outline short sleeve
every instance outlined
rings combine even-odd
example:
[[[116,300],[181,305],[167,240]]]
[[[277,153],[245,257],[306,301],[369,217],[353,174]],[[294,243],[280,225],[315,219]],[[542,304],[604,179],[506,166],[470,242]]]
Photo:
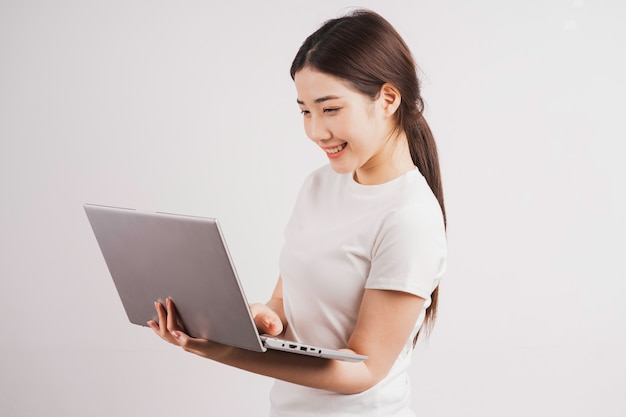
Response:
[[[394,290],[410,293],[428,300],[445,271],[447,247],[442,213],[439,208],[429,204],[412,204],[391,212],[385,217],[380,226],[372,252],[371,268],[366,283],[366,288],[371,289]]]

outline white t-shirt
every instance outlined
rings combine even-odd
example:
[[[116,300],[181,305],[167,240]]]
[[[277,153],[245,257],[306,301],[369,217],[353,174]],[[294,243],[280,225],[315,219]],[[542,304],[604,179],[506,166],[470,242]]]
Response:
[[[284,307],[288,325],[285,338],[335,349],[345,348],[355,325],[364,289],[397,290],[414,294],[426,300],[424,309],[430,305],[430,296],[444,272],[446,260],[446,242],[442,212],[436,199],[420,172],[416,169],[382,185],[366,186],[356,183],[352,174],[338,174],[328,165],[313,172],[305,181],[286,229],[286,241],[280,257],[280,272],[283,282]],[[386,378],[371,389],[357,395],[343,395],[276,380],[270,397],[272,417],[339,416],[414,416],[410,408],[410,386],[407,372],[413,350],[412,341],[424,319],[423,310],[405,346]]]

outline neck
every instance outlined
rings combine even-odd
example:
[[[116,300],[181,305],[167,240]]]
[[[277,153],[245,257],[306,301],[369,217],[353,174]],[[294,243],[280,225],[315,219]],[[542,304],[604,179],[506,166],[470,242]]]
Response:
[[[407,138],[404,132],[400,132],[399,134],[389,139],[388,144],[382,152],[370,160],[364,165],[356,170],[354,174],[355,181],[363,185],[379,185],[390,181],[414,169],[415,165],[411,157],[409,148]]]

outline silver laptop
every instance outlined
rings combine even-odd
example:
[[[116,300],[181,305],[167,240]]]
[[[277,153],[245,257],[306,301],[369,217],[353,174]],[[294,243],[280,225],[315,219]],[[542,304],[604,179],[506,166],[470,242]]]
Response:
[[[127,315],[131,323],[147,326],[147,321],[157,319],[153,302],[171,297],[176,305],[183,326],[190,336],[260,352],[272,349],[325,358],[352,361],[367,360],[366,356],[259,335],[250,311],[248,303],[228,250],[217,220],[209,218],[149,212],[89,204],[85,204],[84,208]]]

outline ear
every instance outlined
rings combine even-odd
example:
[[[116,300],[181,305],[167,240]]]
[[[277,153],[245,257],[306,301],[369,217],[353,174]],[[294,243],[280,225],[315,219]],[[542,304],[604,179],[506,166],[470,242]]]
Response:
[[[400,92],[396,87],[389,83],[385,83],[381,88],[379,96],[382,106],[385,115],[389,117],[394,115],[401,103],[401,96]]]

